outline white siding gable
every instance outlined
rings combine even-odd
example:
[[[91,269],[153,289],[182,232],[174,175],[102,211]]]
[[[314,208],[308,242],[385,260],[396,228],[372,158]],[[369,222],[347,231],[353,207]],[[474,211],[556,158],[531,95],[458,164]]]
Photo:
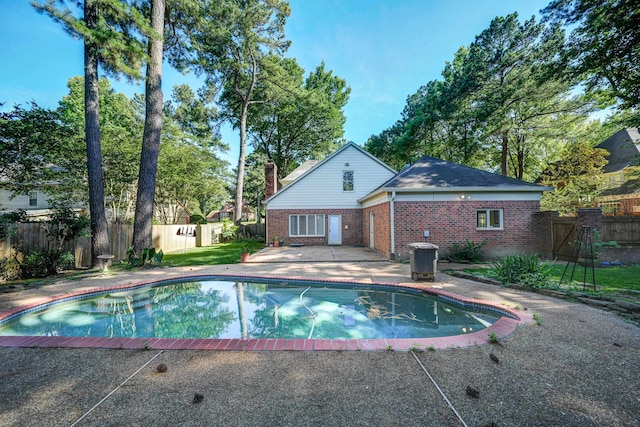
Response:
[[[267,209],[347,209],[362,208],[358,200],[371,192],[395,175],[395,172],[378,161],[361,151],[353,145],[349,145],[299,179],[281,190],[268,201]],[[343,191],[343,171],[353,171],[353,191]]]
[[[44,209],[49,209],[49,199],[48,195],[36,189],[36,199],[37,203],[34,206],[30,205],[30,195],[18,195],[12,199],[9,191],[2,189],[0,192],[0,210],[5,210],[9,212],[21,209],[25,210]]]

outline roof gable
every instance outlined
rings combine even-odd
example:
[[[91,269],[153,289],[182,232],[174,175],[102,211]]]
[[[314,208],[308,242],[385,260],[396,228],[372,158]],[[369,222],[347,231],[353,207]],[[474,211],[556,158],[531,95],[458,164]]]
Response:
[[[399,173],[380,187],[381,189],[398,190],[437,190],[458,189],[462,188],[513,189],[523,190],[530,187],[531,190],[544,191],[546,187],[505,176],[485,171],[431,157],[425,156]]]
[[[396,171],[356,144],[352,142],[349,142],[299,176],[292,182],[283,188],[265,201],[267,204],[272,201],[291,191],[301,184],[308,176],[315,174],[346,151],[350,149],[356,150],[357,155],[362,156],[380,167],[380,169],[384,170],[391,174],[395,174]]]
[[[611,154],[607,156],[608,162],[602,170],[606,173],[620,171],[636,162],[640,155],[640,133],[638,128],[628,128],[619,131],[595,147],[605,149]]]

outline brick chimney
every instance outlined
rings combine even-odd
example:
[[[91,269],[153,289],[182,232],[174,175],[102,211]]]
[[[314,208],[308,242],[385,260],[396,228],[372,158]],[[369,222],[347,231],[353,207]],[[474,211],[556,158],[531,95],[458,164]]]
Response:
[[[265,199],[267,199],[277,192],[278,187],[277,174],[277,167],[273,160],[269,159],[265,166]]]

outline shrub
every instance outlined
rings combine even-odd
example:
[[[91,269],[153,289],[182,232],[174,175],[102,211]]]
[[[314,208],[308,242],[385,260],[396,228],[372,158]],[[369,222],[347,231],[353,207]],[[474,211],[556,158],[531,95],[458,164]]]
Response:
[[[49,276],[47,275],[57,274],[61,269],[62,260],[60,255],[54,251],[46,250],[34,250],[25,255],[20,265],[21,273],[21,278],[41,278]]]
[[[484,256],[481,252],[482,248],[486,245],[487,241],[486,239],[479,243],[472,242],[467,239],[463,245],[456,242],[452,244],[453,248],[451,252],[448,256],[449,260],[456,262],[480,262],[484,260]]]
[[[74,256],[69,252],[63,252],[64,244],[80,236],[87,235],[90,222],[89,218],[79,215],[70,207],[64,203],[52,201],[52,214],[50,219],[41,222],[47,238],[46,248],[33,250],[27,254],[18,255],[21,244],[17,243],[12,244],[12,256],[7,259],[0,260],[0,281],[13,280],[24,278],[44,277],[61,272],[66,267],[75,267]],[[16,232],[16,222],[27,222],[27,217],[24,210],[12,213],[0,215],[0,237],[6,237],[12,235]]]
[[[143,248],[138,257],[135,253],[133,247],[129,247],[126,252],[128,257],[128,264],[129,264],[135,267],[139,267],[144,266],[146,262],[153,263],[161,263],[164,255],[162,249],[156,251],[154,247],[148,248]]]
[[[64,244],[80,236],[89,236],[90,219],[88,217],[79,215],[70,207],[62,204],[54,203],[52,216],[50,220],[43,223],[47,236],[49,248],[58,254],[62,254]]]
[[[221,234],[224,242],[228,242],[236,239],[237,234],[238,226],[233,223],[230,219],[224,218],[222,221],[222,230]]]
[[[9,258],[0,259],[0,283],[2,283],[13,280],[16,280],[20,278],[21,270],[19,261],[13,256],[7,257]]]
[[[552,286],[551,276],[553,265],[546,263],[541,263],[537,254],[527,255],[519,254],[503,257],[494,263],[490,274],[505,284],[517,284],[525,286],[534,290],[541,288]]]

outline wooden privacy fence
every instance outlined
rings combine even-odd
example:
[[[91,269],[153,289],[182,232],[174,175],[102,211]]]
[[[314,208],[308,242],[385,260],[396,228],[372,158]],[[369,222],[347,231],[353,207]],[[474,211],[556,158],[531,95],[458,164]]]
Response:
[[[590,225],[592,229],[597,229],[599,234],[599,241],[604,242],[614,241],[620,246],[619,248],[603,246],[599,249],[602,254],[601,258],[605,259],[618,260],[625,263],[640,263],[640,216],[600,216],[595,224],[582,222],[579,217],[558,217],[552,219],[552,257],[561,260],[572,260],[574,253],[574,246],[581,225]]]
[[[633,245],[640,245],[640,216],[632,215],[634,216],[603,216],[602,219],[600,231],[602,241],[616,241],[620,246]]]
[[[182,225],[152,225],[152,244],[157,250],[162,249],[165,253],[181,251],[190,248],[208,246],[219,242],[223,226],[219,223],[196,225],[192,224]],[[49,245],[43,223],[18,223],[15,228],[16,232],[5,237],[0,243],[0,258],[9,257],[12,246],[19,245],[19,252],[28,253],[36,249],[48,249]],[[108,228],[110,247],[110,253],[114,255],[116,260],[127,259],[127,250],[131,245],[133,238],[133,225],[125,224],[111,224]],[[72,253],[75,257],[76,268],[87,267],[91,266],[90,237],[80,237],[66,244],[64,250]],[[259,227],[249,228],[250,235],[255,237],[264,236],[264,224],[256,224]]]
[[[570,217],[559,217],[552,220],[552,237],[553,259],[570,260],[573,255],[574,248],[572,245],[576,240],[578,235],[579,223],[578,218]]]

